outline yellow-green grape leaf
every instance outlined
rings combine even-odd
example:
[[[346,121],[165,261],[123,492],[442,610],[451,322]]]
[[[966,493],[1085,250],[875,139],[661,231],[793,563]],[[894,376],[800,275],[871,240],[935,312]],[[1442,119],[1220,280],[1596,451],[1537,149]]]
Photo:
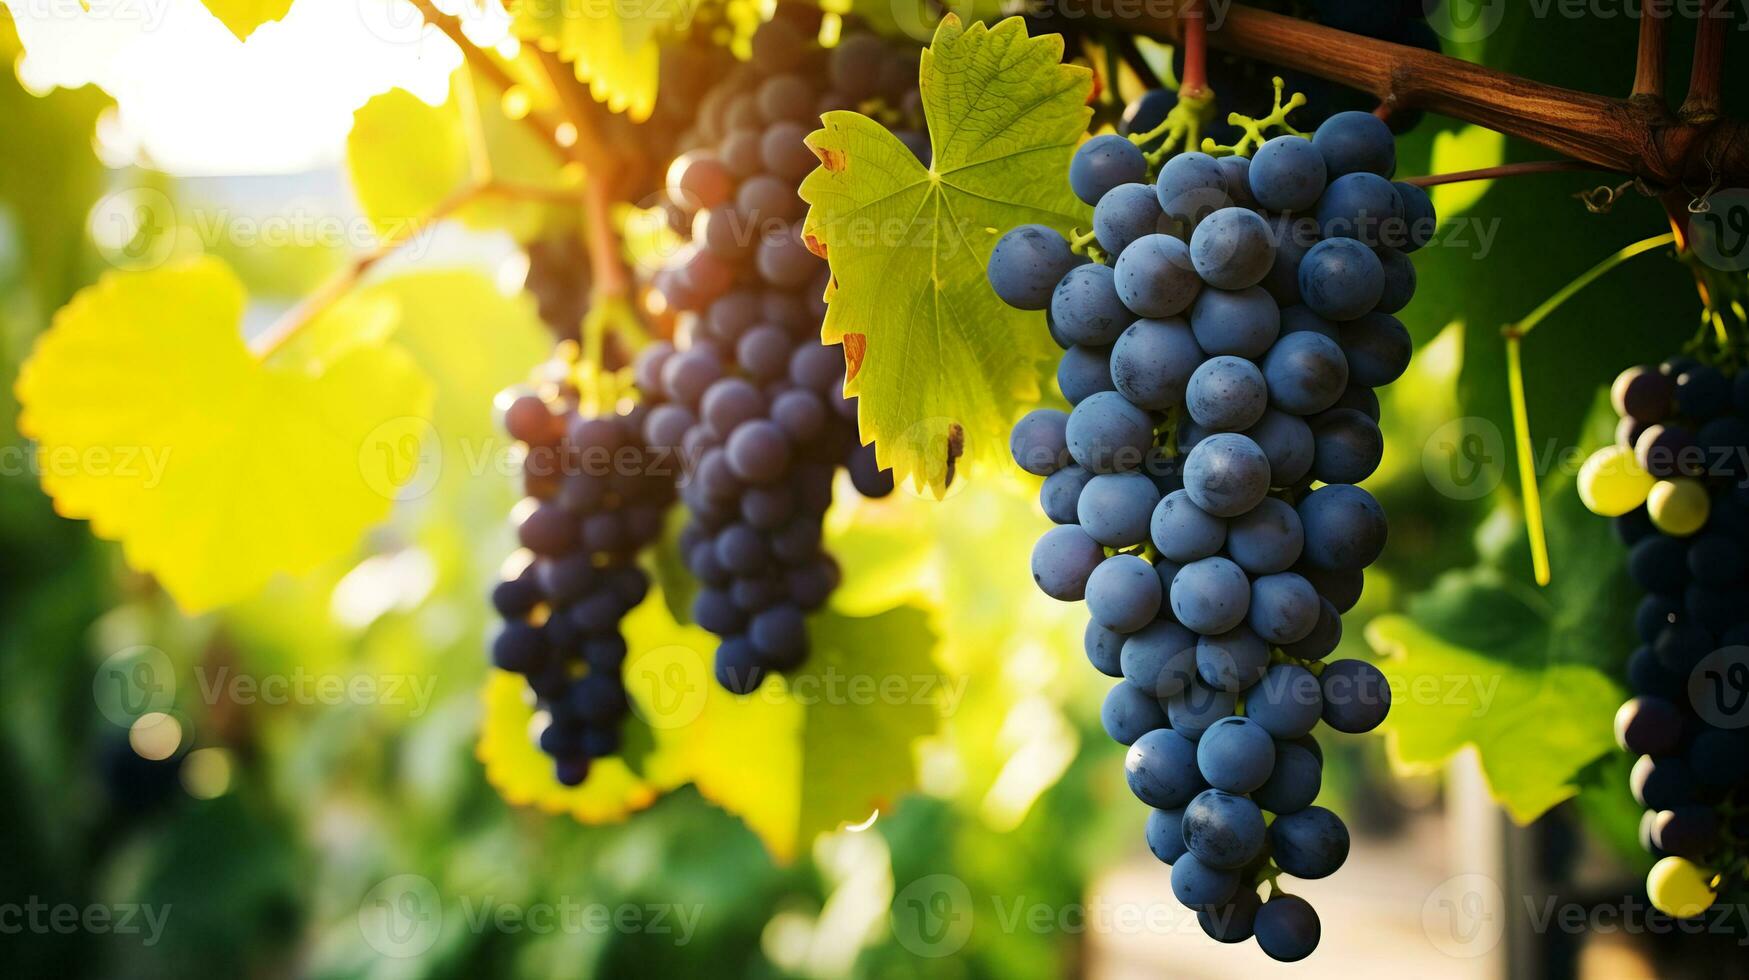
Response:
[[[582,784],[570,788],[556,781],[553,759],[542,752],[535,740],[534,708],[528,701],[527,681],[519,675],[493,669],[489,674],[483,691],[484,717],[476,754],[484,766],[487,779],[506,801],[519,806],[531,806],[552,814],[566,814],[585,824],[616,823],[655,802],[660,791],[640,777],[618,756],[595,760]]]
[[[645,777],[662,787],[692,781],[704,797],[743,819],[778,860],[790,861],[820,833],[863,822],[878,809],[884,812],[916,785],[915,741],[937,732],[947,680],[933,658],[937,639],[924,612],[910,605],[869,617],[854,618],[828,612],[810,617],[812,655],[792,676],[768,678],[759,690],[743,698],[727,693],[713,678],[716,637],[696,627],[677,625],[659,597],[651,596],[624,624],[630,650],[623,673],[636,710],[654,732],[655,748],[646,760]]]
[[[592,0],[560,0],[556,2],[516,4],[512,28],[518,37],[535,44],[573,66],[578,79],[589,85],[592,96],[615,112],[622,112],[639,123],[648,118],[655,104],[659,79],[659,39],[668,31],[686,25],[696,5],[688,0],[670,3],[624,4],[599,3]]]
[[[1003,457],[1008,427],[1022,407],[1039,398],[1041,367],[1059,354],[1038,314],[1011,309],[1000,301],[984,277],[989,254],[1002,233],[1023,223],[1042,223],[1066,232],[1088,220],[1088,209],[1073,197],[1065,180],[1070,156],[1088,121],[1089,71],[1060,63],[1064,45],[1057,34],[1028,39],[1022,19],[966,26],[946,16],[922,59],[920,84],[935,160],[928,170],[882,125],[855,112],[830,112],[808,142],[823,162],[803,183],[800,194],[811,205],[805,228],[812,248],[830,261],[834,285],[822,333],[827,342],[843,342],[848,365],[847,394],[858,396],[862,437],[875,443],[878,461],[901,478],[941,494],[952,478],[957,458],[994,463]]]
[[[207,9],[229,29],[240,41],[245,40],[262,24],[283,18],[290,9],[293,0],[203,0]]]
[[[576,187],[579,175],[525,124],[504,114],[501,92],[463,67],[452,76],[449,97],[442,106],[431,106],[401,88],[374,97],[355,112],[348,140],[348,168],[356,197],[380,236],[395,237],[413,234],[440,203],[486,175],[476,173],[469,142],[470,113],[477,118],[494,180],[519,187],[562,190]],[[478,199],[457,212],[458,219],[475,228],[505,230],[522,242],[536,237],[564,210],[553,204],[492,194]]]
[[[37,442],[43,463],[41,482],[64,517],[87,520],[98,537],[120,541],[130,565],[153,574],[186,612],[197,613],[248,597],[279,573],[299,574],[347,551],[363,531],[386,515],[408,473],[386,449],[424,426],[431,404],[431,384],[401,349],[377,343],[338,352],[318,371],[302,358],[263,364],[244,346],[241,323],[246,297],[241,283],[226,265],[209,257],[138,273],[112,272],[74,297],[39,339],[17,382],[21,432]]]

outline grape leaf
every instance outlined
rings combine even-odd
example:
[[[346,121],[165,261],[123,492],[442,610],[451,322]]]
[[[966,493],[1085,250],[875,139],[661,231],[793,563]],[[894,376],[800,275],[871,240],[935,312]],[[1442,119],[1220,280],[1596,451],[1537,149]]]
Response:
[[[89,520],[98,537],[121,541],[129,564],[154,574],[185,611],[198,613],[249,596],[278,572],[298,574],[349,549],[363,530],[385,517],[406,474],[388,452],[408,422],[430,413],[430,384],[404,352],[392,346],[359,346],[335,355],[322,369],[258,361],[243,343],[240,327],[245,301],[243,286],[218,260],[201,259],[140,273],[109,273],[59,311],[21,371],[15,390],[21,404],[20,431],[39,443],[42,485],[65,517]]]
[[[689,22],[696,7],[694,0],[639,4],[609,4],[586,0],[557,0],[557,2],[516,4],[512,28],[518,37],[534,43],[572,65],[579,80],[588,83],[593,98],[639,122],[648,118],[654,107],[659,81],[659,38]]]
[[[848,362],[847,394],[858,395],[862,437],[875,443],[879,462],[900,477],[941,494],[953,476],[954,460],[1000,461],[1008,427],[1023,406],[1039,398],[1041,366],[1058,354],[1039,316],[1004,306],[985,280],[985,264],[1001,232],[1031,221],[1067,231],[1088,221],[1088,210],[1070,194],[1065,175],[1070,156],[1088,121],[1089,71],[1061,63],[1063,43],[1057,34],[1028,39],[1022,19],[1012,17],[993,28],[947,16],[923,56],[920,82],[935,163],[927,170],[884,126],[855,112],[830,112],[808,142],[823,162],[803,183],[800,194],[811,206],[805,227],[812,247],[830,262],[834,284],[823,330],[826,342],[843,342]]]
[[[203,0],[207,9],[233,33],[239,41],[245,40],[262,24],[283,18],[292,6],[292,0]]]

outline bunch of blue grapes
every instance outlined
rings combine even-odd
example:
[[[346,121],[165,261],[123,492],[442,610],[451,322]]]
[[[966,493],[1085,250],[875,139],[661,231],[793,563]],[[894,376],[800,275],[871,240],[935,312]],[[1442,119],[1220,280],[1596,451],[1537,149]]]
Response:
[[[665,399],[645,420],[644,437],[653,445],[673,449],[687,466],[681,494],[690,518],[679,539],[686,565],[700,586],[691,606],[694,621],[719,637],[715,675],[724,688],[742,694],[755,690],[770,673],[797,669],[810,653],[805,614],[821,608],[839,582],[838,566],[822,545],[823,522],[839,468],[846,467],[858,492],[875,498],[893,491],[893,478],[858,439],[855,400],[842,397],[846,369],[842,347],[819,342],[829,269],[803,240],[799,184],[818,162],[804,141],[828,108],[877,108],[915,88],[916,56],[866,33],[852,33],[830,51],[806,42],[791,18],[780,17],[762,26],[752,39],[755,57],[708,96],[699,134],[709,141],[683,156],[671,171],[671,202],[691,209],[692,244],[655,281],[667,303],[681,312],[680,340],[656,352],[639,386]]]
[[[1392,700],[1383,674],[1359,659],[1322,662],[1340,643],[1343,614],[1360,599],[1364,571],[1386,545],[1386,515],[1360,483],[1375,471],[1383,452],[1376,388],[1397,380],[1411,360],[1410,336],[1395,316],[1415,290],[1410,252],[1431,240],[1435,214],[1423,190],[1391,180],[1397,160],[1391,131],[1370,113],[1333,115],[1313,135],[1271,138],[1250,158],[1184,153],[1166,159],[1153,182],[1139,147],[1121,136],[1095,136],[1074,153],[1068,178],[1075,195],[1094,206],[1092,261],[1051,228],[1029,224],[1006,233],[992,253],[987,274],[997,294],[1013,307],[1042,311],[1062,354],[1057,383],[1073,410],[1036,409],[1015,425],[1010,449],[1021,468],[1044,479],[1039,503],[1055,524],[1034,548],[1031,573],[1046,595],[1087,604],[1086,655],[1100,672],[1119,679],[1104,703],[1101,720],[1112,738],[1128,746],[1129,787],[1150,808],[1146,840],[1171,871],[1172,890],[1217,941],[1255,939],[1271,958],[1292,962],[1313,952],[1321,927],[1310,904],[1279,889],[1278,874],[1315,880],[1337,871],[1349,851],[1348,831],[1336,814],[1316,805],[1323,757],[1312,730],[1321,722],[1342,733],[1369,732],[1384,720]]]
[[[1614,518],[1633,580],[1647,592],[1636,611],[1640,645],[1627,661],[1627,677],[1635,696],[1620,707],[1614,723],[1621,748],[1639,757],[1631,774],[1631,792],[1644,809],[1641,843],[1658,860],[1647,881],[1656,907],[1677,917],[1701,914],[1721,892],[1742,883],[1749,851],[1749,633],[1749,606],[1743,600],[1749,564],[1749,370],[1730,375],[1691,357],[1681,357],[1624,371],[1612,385],[1612,401],[1620,417],[1616,442],[1588,460],[1580,475],[1580,495],[1591,509]]]
[[[620,633],[620,621],[648,594],[649,578],[637,562],[639,553],[659,539],[667,510],[675,499],[677,467],[670,455],[651,449],[640,435],[647,408],[641,405],[626,412],[594,415],[579,412],[573,391],[544,395],[515,389],[503,396],[503,425],[522,446],[525,498],[514,511],[521,550],[512,565],[517,569],[494,589],[491,601],[504,622],[490,649],[493,666],[524,675],[539,712],[538,745],[553,758],[558,782],[572,787],[585,781],[593,760],[618,753],[629,704],[621,673],[628,646]]]

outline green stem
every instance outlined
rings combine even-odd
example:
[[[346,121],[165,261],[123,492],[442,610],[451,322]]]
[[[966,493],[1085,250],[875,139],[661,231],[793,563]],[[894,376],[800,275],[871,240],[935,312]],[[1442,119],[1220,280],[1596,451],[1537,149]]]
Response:
[[[1675,233],[1667,233],[1631,244],[1603,260],[1570,282],[1516,324],[1517,333],[1523,336],[1575,295],[1604,275],[1628,260],[1657,248],[1675,243]]]

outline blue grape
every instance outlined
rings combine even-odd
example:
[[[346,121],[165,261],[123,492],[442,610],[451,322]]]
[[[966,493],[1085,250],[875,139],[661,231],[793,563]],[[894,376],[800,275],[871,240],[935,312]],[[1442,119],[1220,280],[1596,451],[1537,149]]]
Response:
[[[1362,595],[1364,584],[1364,573],[1359,570],[1338,571],[1316,568],[1301,562],[1293,569],[1313,584],[1320,594],[1331,602],[1339,613],[1345,613],[1352,609]]]
[[[1356,660],[1340,660],[1328,663],[1319,679],[1324,702],[1322,720],[1332,728],[1347,734],[1363,734],[1376,728],[1388,714],[1392,699],[1391,690],[1383,674],[1369,662]]]
[[[1288,742],[1276,744],[1275,764],[1269,778],[1250,795],[1262,810],[1278,814],[1295,813],[1313,804],[1321,788],[1322,765],[1307,748]]]
[[[1261,810],[1249,798],[1219,789],[1209,789],[1200,793],[1186,806],[1183,825],[1186,846],[1192,858],[1209,868],[1231,870],[1243,868],[1262,852],[1269,835]],[[1198,756],[1200,761],[1201,751],[1199,743]]]
[[[1246,715],[1278,739],[1293,739],[1309,734],[1320,720],[1323,707],[1322,693],[1318,680],[1311,672],[1296,664],[1278,664],[1269,668],[1262,679],[1249,690],[1246,701]]]
[[[1194,503],[1208,513],[1222,517],[1233,517],[1253,509],[1267,494],[1270,482],[1269,461],[1257,444],[1247,437],[1237,433],[1215,433],[1202,439],[1190,451],[1184,469],[1185,488]],[[1073,419],[1069,430],[1073,436]]]
[[[1178,93],[1165,87],[1148,90],[1127,105],[1121,117],[1118,128],[1120,135],[1129,136],[1145,135],[1155,131],[1162,125],[1178,101]],[[1164,139],[1163,135],[1141,145],[1145,152],[1156,150]]]
[[[1062,601],[1078,601],[1084,598],[1089,578],[1105,556],[1102,548],[1077,525],[1063,525],[1047,531],[1035,545],[1031,561],[1033,578],[1043,593]]]
[[[1384,512],[1375,499],[1363,489],[1349,485],[1329,485],[1313,490],[1297,506],[1305,536],[1305,560],[1315,567],[1331,570],[1356,571],[1372,564],[1382,552],[1388,534]]]
[[[1369,313],[1340,326],[1342,347],[1350,370],[1350,378],[1354,384],[1374,388],[1390,384],[1402,375],[1408,366],[1412,355],[1412,342],[1407,330],[1397,318],[1384,313]]]
[[[1365,172],[1389,178],[1396,170],[1396,148],[1394,138],[1385,122],[1368,112],[1344,111],[1332,115],[1321,124],[1313,135],[1312,142],[1324,159],[1327,177],[1332,181],[1350,173]]]
[[[1198,424],[1211,431],[1243,431],[1260,420],[1268,407],[1269,393],[1262,374],[1251,361],[1227,354],[1208,359],[1194,372],[1186,389],[1186,405],[1191,416]]]
[[[1058,386],[1064,397],[1072,406],[1099,392],[1116,390],[1112,374],[1111,358],[1113,350],[1110,346],[1090,347],[1076,344],[1069,347],[1059,361],[1057,372]]]
[[[1128,638],[1089,620],[1084,632],[1084,649],[1090,662],[1099,672],[1110,677],[1122,677],[1121,652]]]
[[[1197,910],[1199,925],[1210,938],[1225,944],[1241,943],[1253,937],[1255,918],[1261,906],[1261,900],[1255,890],[1241,887],[1229,902],[1216,908],[1205,908]]]
[[[1349,835],[1343,822],[1332,812],[1322,807],[1311,806],[1295,813],[1279,815],[1268,830],[1274,862],[1285,872],[1296,877],[1311,880],[1326,877],[1338,870],[1345,860],[1349,850]]]
[[[1381,313],[1394,314],[1406,307],[1413,297],[1417,283],[1416,269],[1407,254],[1387,246],[1380,246],[1375,251],[1381,261],[1385,277],[1385,289],[1375,310]]]
[[[1285,135],[1270,139],[1257,149],[1250,168],[1251,191],[1260,205],[1273,211],[1300,212],[1312,208],[1323,194],[1327,183],[1324,157],[1309,139],[1291,135]]]
[[[1286,334],[1264,357],[1261,366],[1273,406],[1293,415],[1311,415],[1326,410],[1336,402],[1347,388],[1350,374],[1347,358],[1339,345],[1324,334],[1307,330]]]
[[[1316,449],[1312,475],[1315,480],[1331,484],[1350,484],[1362,482],[1373,473],[1381,462],[1384,448],[1382,433],[1376,423],[1364,413],[1354,409],[1336,408],[1322,413],[1311,420]]]
[[[1328,239],[1312,247],[1302,261],[1299,272],[1299,286],[1306,305],[1319,315],[1335,321],[1353,320],[1371,311],[1382,298],[1385,286],[1383,265],[1371,249],[1354,239]]]
[[[1217,161],[1202,153],[1180,153],[1168,159],[1161,170],[1155,187],[1157,196],[1166,220],[1176,236],[1189,240],[1197,225],[1212,213],[1233,205],[1226,192],[1226,177]]]
[[[1159,411],[1183,405],[1189,378],[1206,357],[1189,328],[1180,318],[1162,320],[1141,318],[1125,330],[1111,350],[1107,374],[1112,385],[1128,401],[1141,408]]]
[[[1094,475],[1081,492],[1077,507],[1079,522],[1085,532],[1103,545],[1120,549],[1141,543],[1148,539],[1151,517],[1160,499],[1158,489],[1149,478],[1138,472]]]
[[[1248,794],[1263,786],[1275,768],[1276,753],[1274,740],[1266,730],[1247,718],[1234,716],[1222,719],[1210,727],[1194,745],[1180,736],[1180,741],[1194,752],[1194,761],[1203,781],[1215,789],[1234,794]]]
[[[1137,469],[1141,464],[1153,443],[1153,422],[1143,410],[1131,404],[1116,392],[1098,392],[1081,401],[1070,414],[1065,429],[1066,447],[1075,462],[1095,473],[1107,473]]]
[[[1118,257],[1114,267],[1115,288],[1123,304],[1136,316],[1158,318],[1177,315],[1189,307],[1203,286],[1191,260],[1189,248],[1181,239],[1158,233],[1142,235],[1127,246]]]
[[[1046,515],[1056,524],[1073,524],[1078,522],[1078,500],[1083,489],[1094,475],[1082,467],[1071,465],[1055,472],[1045,479],[1040,492],[1040,504]]]
[[[1111,345],[1135,317],[1124,306],[1116,291],[1113,270],[1105,265],[1090,263],[1073,267],[1056,285],[1051,302],[1051,315],[1059,334],[1073,343],[1091,346]],[[1379,274],[1382,288],[1382,268]]]
[[[1083,257],[1076,255],[1060,233],[1044,225],[1028,224],[1009,230],[998,242],[991,254],[987,268],[987,276],[995,292],[1008,305],[1025,310],[1042,310],[1048,308],[1055,286],[1071,268],[1086,261]]]
[[[1199,187],[1225,191],[1226,178],[1216,158],[1202,152],[1188,151],[1176,154],[1168,158],[1161,168],[1158,176],[1161,183],[1170,182],[1182,188]]]
[[[1026,472],[1039,476],[1048,476],[1068,464],[1067,429],[1069,414],[1053,409],[1037,409],[1030,412],[1015,424],[1010,436],[1010,450],[1015,462]]]
[[[1140,183],[1146,179],[1147,164],[1141,149],[1124,137],[1107,134],[1090,139],[1079,147],[1071,159],[1069,180],[1072,191],[1087,205],[1096,205],[1114,187],[1128,183]]]
[[[1220,158],[1216,161],[1224,173],[1226,194],[1237,207],[1254,208],[1257,204],[1250,187],[1250,168],[1253,161],[1249,158],[1235,155]]]
[[[1214,212],[1198,225],[1190,239],[1190,253],[1197,273],[1212,287],[1227,290],[1237,290],[1257,286],[1273,267],[1275,249],[1270,225],[1255,212],[1241,207],[1231,207]]]
[[[1245,571],[1254,575],[1264,575],[1286,571],[1297,562],[1303,549],[1304,533],[1298,514],[1290,503],[1274,498],[1265,498],[1256,509],[1231,520],[1228,526],[1227,546],[1230,557]]]
[[[1221,634],[1201,637],[1197,644],[1196,661],[1198,675],[1204,684],[1217,690],[1236,694],[1254,685],[1264,674],[1269,662],[1270,654],[1268,646],[1252,629],[1242,625]]]
[[[1253,928],[1259,947],[1271,958],[1280,962],[1296,962],[1309,956],[1317,947],[1321,934],[1321,927],[1315,911],[1304,899],[1294,895],[1278,894],[1260,907],[1254,919]]]
[[[1172,728],[1191,740],[1200,739],[1207,728],[1219,720],[1234,715],[1237,704],[1236,695],[1209,687],[1194,677],[1179,693],[1166,700],[1166,712]]]
[[[1151,809],[1145,825],[1145,837],[1151,852],[1163,863],[1173,865],[1186,854],[1182,831],[1183,809],[1170,810]]]
[[[1101,709],[1101,722],[1108,736],[1120,744],[1130,745],[1147,732],[1168,727],[1168,717],[1159,700],[1140,688],[1125,681],[1121,681],[1108,692]]]
[[[1197,636],[1181,625],[1167,620],[1158,620],[1124,638],[1120,658],[1121,674],[1131,684],[1159,698],[1169,698],[1183,691],[1196,673]]]
[[[1360,411],[1376,423],[1382,418],[1379,399],[1373,389],[1362,385],[1350,384],[1333,407],[1350,408]]]
[[[1097,241],[1110,255],[1119,256],[1138,239],[1155,233],[1162,215],[1158,200],[1152,187],[1141,183],[1125,183],[1113,188],[1101,198],[1094,210],[1093,227]]]
[[[1251,596],[1248,620],[1251,627],[1265,640],[1274,645],[1290,644],[1308,637],[1317,626],[1323,601],[1308,581],[1291,571],[1258,577],[1251,584]]]
[[[1402,182],[1392,184],[1398,193],[1404,220],[1404,230],[1399,240],[1388,241],[1391,246],[1405,252],[1413,252],[1427,245],[1432,239],[1437,229],[1437,216],[1429,195],[1423,188]]]
[[[1151,538],[1157,550],[1167,559],[1180,563],[1191,562],[1218,554],[1226,541],[1227,521],[1204,512],[1191,501],[1187,492],[1181,489],[1165,496],[1155,508],[1151,518]]]
[[[1300,640],[1281,645],[1282,652],[1290,657],[1305,661],[1312,661],[1320,659],[1334,651],[1341,641],[1342,633],[1342,618],[1335,606],[1327,599],[1322,598],[1317,623],[1310,634]]]
[[[1316,221],[1310,218],[1279,215],[1269,219],[1275,252],[1271,268],[1260,284],[1283,310],[1303,303],[1299,285],[1299,270],[1305,255],[1321,238]],[[1284,321],[1283,332],[1287,329]]]
[[[1199,769],[1202,747],[1167,727],[1145,733],[1131,745],[1125,760],[1126,779],[1132,792],[1138,799],[1154,808],[1169,810],[1183,807],[1208,787]]]
[[[1191,325],[1199,346],[1210,355],[1232,355],[1249,358],[1261,357],[1276,341],[1280,333],[1280,311],[1272,297],[1259,287],[1231,291],[1205,288],[1192,307]]]
[[[1379,246],[1389,231],[1401,225],[1401,199],[1389,181],[1375,174],[1361,172],[1347,174],[1331,182],[1318,204],[1317,219],[1322,233],[1326,239],[1354,239],[1371,246]]]
[[[1271,485],[1277,487],[1297,486],[1305,479],[1314,460],[1315,444],[1310,427],[1305,420],[1297,416],[1271,408],[1265,412],[1261,420],[1243,433],[1254,441],[1264,453],[1269,463]]]
[[[740,637],[727,638],[719,645],[714,666],[714,673],[720,685],[733,694],[746,695],[758,689],[766,675],[766,670],[758,661],[759,655],[750,642]]]
[[[1173,893],[1180,903],[1191,909],[1215,908],[1227,904],[1238,891],[1240,878],[1239,872],[1209,867],[1192,854],[1186,853],[1173,863],[1170,877]]]
[[[1200,634],[1213,635],[1224,633],[1244,622],[1251,602],[1250,580],[1239,567],[1227,558],[1216,556],[1187,563],[1172,580],[1169,599],[1173,613],[1180,623]]]
[[[1119,633],[1132,633],[1151,623],[1160,610],[1163,598],[1159,580],[1152,565],[1140,557],[1121,554],[1107,558],[1093,570],[1085,587],[1085,596],[1089,612],[1095,621]]]
[[[1320,316],[1305,305],[1301,304],[1282,308],[1281,314],[1281,334],[1285,336],[1292,333],[1303,332],[1314,332],[1339,343],[1340,331],[1337,324]]]

